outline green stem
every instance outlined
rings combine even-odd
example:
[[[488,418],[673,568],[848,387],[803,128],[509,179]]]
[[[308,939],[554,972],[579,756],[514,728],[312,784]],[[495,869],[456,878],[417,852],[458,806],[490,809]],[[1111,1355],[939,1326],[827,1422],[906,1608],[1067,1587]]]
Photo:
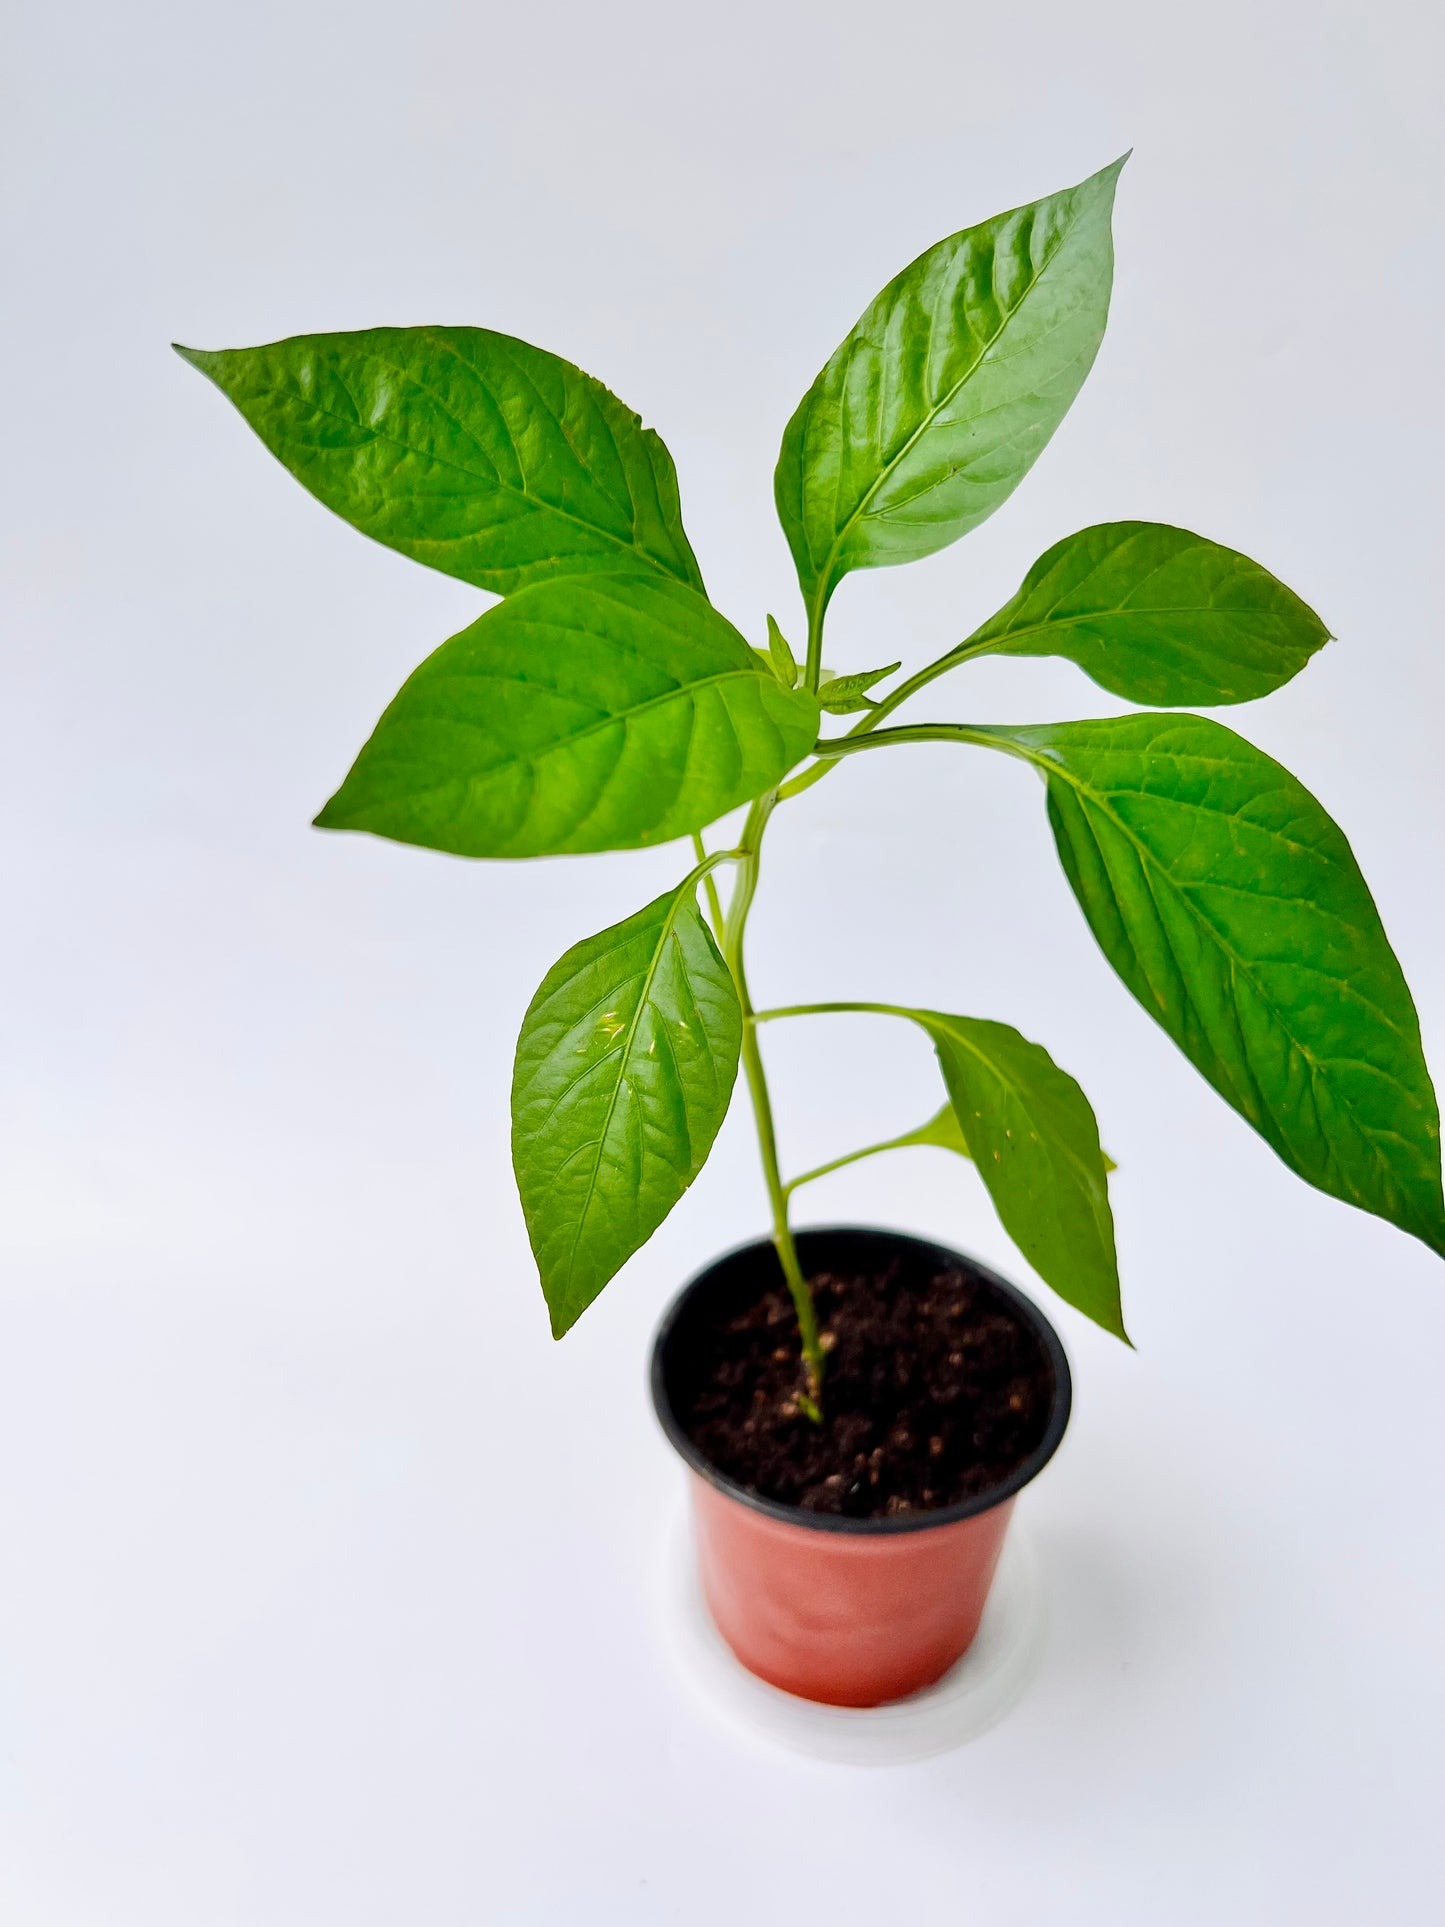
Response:
[[[988,652],[996,646],[992,641],[976,642],[965,641],[916,673],[882,697],[848,734],[854,736],[871,733],[896,709],[939,676],[973,658]]]
[[[900,726],[867,734],[858,732],[817,745],[814,753],[830,762],[856,751],[920,742],[943,742],[962,743],[994,749],[1041,767],[1047,767],[1047,759],[1021,742],[1013,732],[985,725],[930,723]]]
[[[800,1187],[868,1157],[897,1148],[912,1148],[917,1142],[917,1133],[907,1133],[845,1154],[790,1180],[784,1187],[785,1193],[790,1199],[793,1192]],[[763,1021],[768,1016],[793,1013],[761,1013],[756,1021]]]
[[[821,681],[822,643],[826,599],[821,582],[808,611],[808,633],[804,685],[810,691],[816,692]]]
[[[782,787],[779,800],[787,800],[803,792],[830,772],[843,744],[862,747],[861,739],[872,735],[893,711],[939,676],[973,658],[988,653],[997,646],[993,641],[966,641],[916,673],[883,697],[843,736],[820,745],[816,753],[821,758]]]
[[[788,1195],[781,1178],[772,1110],[743,959],[743,941],[748,914],[757,888],[761,839],[778,797],[776,790],[757,799],[749,810],[737,853],[740,867],[726,922],[724,953],[743,1012],[742,1062],[750,1093],[773,1220],[773,1241],[797,1315],[808,1386],[808,1416],[815,1418],[825,1364],[811,1292],[802,1271],[788,1220]]]
[[[915,1014],[907,1009],[877,1002],[837,1001],[774,1008],[752,1013],[753,1023],[758,1024],[778,1019],[827,1014],[859,1013],[888,1015],[910,1018]]]
[[[700,832],[694,832],[692,838],[693,845],[699,861],[699,867],[707,863],[710,867],[704,873],[704,885],[714,932],[720,944],[724,941],[725,923],[721,903],[711,869],[711,862]]]

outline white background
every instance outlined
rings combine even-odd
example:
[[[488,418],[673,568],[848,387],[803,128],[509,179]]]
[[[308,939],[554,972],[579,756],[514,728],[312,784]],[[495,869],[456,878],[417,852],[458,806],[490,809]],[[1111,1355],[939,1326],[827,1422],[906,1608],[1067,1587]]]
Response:
[[[1066,892],[1029,772],[947,748],[857,762],[776,820],[752,946],[760,1001],[875,996],[1006,1019],[1046,1043],[1092,1094],[1110,1150],[1134,1356],[1057,1309],[1078,1377],[1074,1427],[1027,1507],[1047,1571],[1054,1627],[1042,1677],[1006,1725],[952,1758],[871,1774],[753,1750],[699,1720],[660,1660],[652,1592],[680,1478],[644,1404],[643,1359],[659,1307],[694,1266],[763,1225],[760,1186],[741,1104],[697,1189],[562,1347],[552,1346],[508,1173],[506,1102],[513,1035],[537,979],[568,944],[642,905],[691,861],[676,851],[488,867],[307,828],[400,679],[485,599],[361,539],[309,499],[166,344],[241,345],[304,330],[451,320],[518,332],[598,373],[666,435],[713,596],[757,637],[767,608],[801,626],[769,483],[783,421],[874,289],[941,234],[1076,180],[1133,145],[1119,195],[1115,313],[1092,379],[1030,479],[981,533],[922,566],[852,577],[833,605],[832,667],[925,659],[975,626],[1061,534],[1110,517],[1168,519],[1247,550],[1315,603],[1340,639],[1283,694],[1230,719],[1293,767],[1349,830],[1445,1070],[1442,772],[1439,38],[1421,4],[768,4],[156,3],[20,3],[5,58],[3,910],[0,1353],[0,1918],[10,1927],[592,1927],[794,1922],[1425,1927],[1440,1917],[1443,1269],[1419,1244],[1300,1186],[1140,1014],[1105,966]],[[927,1046],[880,1021],[838,1020],[767,1037],[792,1168],[925,1117],[938,1100]],[[922,1151],[820,1185],[803,1216],[868,1218],[951,1238],[1026,1279],[966,1167]],[[980,664],[912,711],[1025,721],[1117,708],[1067,664]]]

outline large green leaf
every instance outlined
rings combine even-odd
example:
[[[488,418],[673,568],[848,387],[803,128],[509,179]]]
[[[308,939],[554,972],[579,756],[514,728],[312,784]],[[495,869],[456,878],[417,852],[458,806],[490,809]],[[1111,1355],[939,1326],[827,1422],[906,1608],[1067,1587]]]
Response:
[[[324,828],[360,830],[465,856],[520,857],[638,847],[686,835],[775,785],[815,742],[819,710],[811,695],[785,688],[737,632],[696,592],[660,577],[603,575],[542,582],[494,607],[422,663],[392,701],[342,786],[315,820]]]
[[[925,1029],[935,1046],[957,1128],[986,1185],[1004,1227],[1040,1276],[1064,1299],[1112,1333],[1124,1337],[1112,1216],[1107,1193],[1107,1168],[1092,1108],[1076,1081],[1057,1066],[1047,1052],[1005,1024],[924,1010],[904,1012]],[[948,1144],[942,1132],[916,1141]]]
[[[909,562],[943,548],[985,520],[1017,486],[1056,429],[1087,375],[1104,332],[1112,280],[1110,217],[1120,161],[1079,185],[950,237],[920,256],[880,293],[820,373],[786,428],[775,479],[776,502],[806,600],[817,609],[850,570]]]
[[[517,1047],[512,1093],[513,1155],[520,1196],[555,1336],[568,1330],[629,1256],[652,1235],[701,1168],[726,1113],[739,1061],[742,1019],[734,984],[696,906],[692,881],[623,922],[575,946],[548,972],[525,1017]]]
[[[564,360],[511,337],[475,328],[419,327],[302,336],[255,348],[210,352],[181,348],[177,351],[220,387],[271,450],[318,499],[365,534],[421,562],[501,595],[557,574],[648,569],[700,589],[703,583],[681,522],[675,469],[662,441],[602,385]]]
[[[1066,874],[1104,952],[1131,991],[1209,1080],[1298,1174],[1330,1195],[1379,1215],[1445,1253],[1438,1112],[1410,993],[1345,836],[1294,776],[1221,724],[1197,717],[1146,714],[1106,720],[971,732],[1033,760],[1046,775],[1049,815]]]
[[[1134,702],[1162,705],[1222,705],[1248,701],[1267,694],[1292,678],[1330,637],[1319,617],[1280,581],[1243,555],[1180,529],[1142,521],[1087,528],[1057,544],[1033,566],[1015,597],[962,645],[967,652],[1067,656],[1103,687]]]

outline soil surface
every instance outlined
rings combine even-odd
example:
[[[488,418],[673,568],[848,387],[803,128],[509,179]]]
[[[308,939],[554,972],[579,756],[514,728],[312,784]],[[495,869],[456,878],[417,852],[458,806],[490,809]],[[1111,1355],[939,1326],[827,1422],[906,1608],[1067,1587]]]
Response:
[[[910,1279],[896,1261],[882,1272],[819,1273],[811,1282],[827,1361],[821,1426],[809,1419],[797,1404],[802,1379],[795,1313],[785,1289],[761,1287],[755,1301],[698,1329],[691,1342],[691,1383],[678,1407],[678,1419],[693,1442],[720,1471],[764,1497],[815,1511],[868,1519],[947,1507],[998,1485],[1027,1458],[1045,1434],[1054,1387],[1053,1367],[1039,1340],[986,1285],[955,1269]]]

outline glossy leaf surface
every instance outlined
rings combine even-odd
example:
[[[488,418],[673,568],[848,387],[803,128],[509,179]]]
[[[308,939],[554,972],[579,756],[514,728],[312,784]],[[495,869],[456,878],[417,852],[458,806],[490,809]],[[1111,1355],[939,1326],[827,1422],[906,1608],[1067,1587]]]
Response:
[[[274,455],[324,504],[367,535],[420,562],[499,594],[568,573],[646,569],[701,590],[701,576],[682,526],[674,465],[662,441],[602,385],[562,359],[511,337],[476,328],[418,327],[301,336],[259,347],[215,352],[177,349],[229,397]]]
[[[1383,1217],[1444,1253],[1439,1117],[1410,994],[1348,842],[1316,800],[1281,766],[1219,723],[1197,717],[1150,715],[978,733],[1022,752],[1046,773],[1049,817],[1068,879],[1104,952],[1128,987],[1222,1095],[1260,1132],[1292,1170],[1330,1195]]]
[[[571,948],[547,974],[525,1017],[517,1046],[512,1094],[513,1158],[525,1218],[556,1337],[568,1330],[630,1255],[652,1235],[702,1167],[727,1110],[739,1060],[742,1018],[732,979],[697,908],[691,881],[623,922]]]
[[[1262,697],[1291,679],[1330,637],[1319,617],[1280,581],[1243,555],[1185,531],[1160,524],[1129,522],[1087,528],[1057,544],[1033,566],[1016,596],[969,639],[966,649],[987,642],[991,653],[1063,656],[1076,662],[1096,683],[1130,701],[1160,705],[1226,705]]]
[[[1112,278],[1111,210],[1120,161],[1080,185],[951,236],[919,257],[879,294],[820,374],[786,428],[775,479],[775,499],[807,602],[820,607],[850,570],[904,563],[938,551],[988,518],[1021,481],[1059,424],[1089,371],[1105,329]]]
[[[1065,1300],[1117,1336],[1124,1337],[1112,1217],[1107,1190],[1106,1164],[1092,1108],[1076,1081],[1056,1065],[1048,1053],[1008,1025],[925,1010],[906,1012],[930,1035],[939,1060],[957,1128],[982,1177],[1005,1229],[1040,1276]]]
[[[360,830],[465,856],[518,857],[639,847],[690,833],[772,786],[813,747],[818,705],[806,692],[786,690],[741,636],[694,591],[658,577],[602,576],[547,581],[510,597],[436,651],[414,672],[383,716],[344,783],[316,819],[320,827]]]

